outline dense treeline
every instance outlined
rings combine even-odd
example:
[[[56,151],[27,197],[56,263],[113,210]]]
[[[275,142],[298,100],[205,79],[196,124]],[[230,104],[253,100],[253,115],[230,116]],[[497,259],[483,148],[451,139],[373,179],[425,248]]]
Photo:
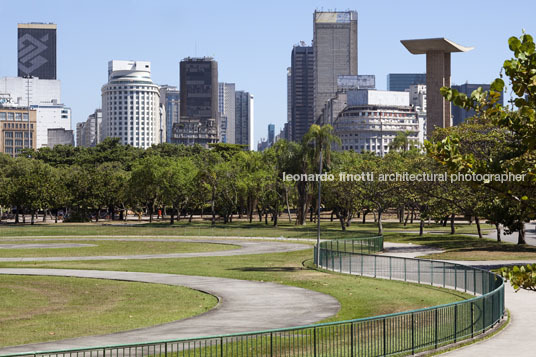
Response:
[[[442,89],[443,95],[454,104],[476,112],[475,118],[460,126],[437,130],[425,149],[414,148],[407,134],[402,133],[393,142],[390,152],[382,158],[369,153],[332,152],[331,144],[338,141],[330,127],[313,125],[300,144],[282,140],[263,152],[249,152],[239,145],[217,144],[208,149],[197,146],[162,144],[144,150],[120,144],[117,139],[108,139],[94,148],[63,146],[26,151],[16,159],[0,154],[0,208],[14,212],[17,223],[20,213],[30,213],[33,220],[38,211],[52,212],[65,211],[69,220],[82,221],[100,217],[102,212],[108,212],[111,219],[124,219],[127,211],[149,214],[151,221],[156,210],[163,209],[170,215],[172,224],[179,219],[191,219],[194,214],[209,214],[214,224],[217,219],[227,223],[236,218],[258,219],[277,226],[279,219],[292,219],[291,210],[295,212],[295,224],[302,225],[315,219],[318,195],[318,182],[305,180],[287,181],[285,175],[313,175],[320,172],[330,174],[333,179],[322,182],[321,207],[339,220],[342,231],[349,226],[354,218],[365,220],[368,214],[374,215],[378,224],[378,232],[382,234],[382,218],[386,211],[396,211],[401,223],[414,218],[420,220],[421,234],[425,220],[450,222],[453,234],[455,216],[463,216],[475,221],[479,228],[482,218],[496,225],[499,239],[501,225],[508,232],[519,232],[519,243],[524,243],[524,223],[536,217],[536,80],[536,52],[532,37],[525,35],[508,40],[515,57],[506,61],[503,68],[517,97],[511,107],[503,107],[497,103],[505,84],[502,79],[494,80],[490,92],[474,91],[470,97],[447,88]],[[450,174],[474,175],[511,173],[525,177],[523,181],[501,181],[493,180],[450,181]],[[447,180],[407,179],[412,174],[442,175],[448,171]],[[407,174],[403,180],[381,180],[380,175]],[[374,179],[347,179],[347,175],[373,175]]]

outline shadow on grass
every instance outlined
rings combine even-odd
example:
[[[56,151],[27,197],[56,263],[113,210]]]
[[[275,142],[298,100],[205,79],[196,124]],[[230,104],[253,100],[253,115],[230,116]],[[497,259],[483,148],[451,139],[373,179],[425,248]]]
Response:
[[[227,269],[228,270],[236,271],[249,272],[294,272],[304,270],[303,268],[297,267],[243,267],[239,268],[235,268]]]

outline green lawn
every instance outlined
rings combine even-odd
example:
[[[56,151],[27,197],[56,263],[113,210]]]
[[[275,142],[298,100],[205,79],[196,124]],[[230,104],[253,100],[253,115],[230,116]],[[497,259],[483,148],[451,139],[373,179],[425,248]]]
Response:
[[[75,262],[0,263],[0,267],[65,268],[171,273],[192,275],[211,276],[260,281],[266,281],[305,288],[329,294],[338,299],[342,306],[338,314],[326,321],[332,321],[371,316],[431,306],[460,300],[468,296],[455,291],[408,283],[336,274],[307,269],[302,263],[312,257],[312,250],[273,254],[236,256],[230,257],[214,257],[128,261],[118,260],[107,261]]]
[[[316,224],[309,222],[304,226],[297,226],[282,217],[277,228],[257,221],[252,223],[242,222],[235,222],[227,224],[218,223],[214,227],[208,222],[195,222],[189,223],[182,221],[172,226],[168,223],[149,223],[126,225],[118,223],[113,225],[97,223],[81,224],[43,224],[31,226],[27,225],[0,225],[0,237],[27,236],[66,236],[101,235],[128,236],[128,235],[143,236],[232,236],[305,238],[316,239]],[[349,226],[346,232],[342,231],[338,222],[321,221],[322,239],[349,238],[377,234],[377,225],[372,222],[362,223],[358,219]],[[383,224],[385,232],[394,231],[418,231],[419,227],[418,223],[405,225],[395,222],[387,222]],[[477,234],[476,225],[456,224],[457,233],[470,233]],[[425,227],[425,231],[450,231],[450,226],[444,227],[434,224]],[[491,225],[482,225],[483,229],[491,229]]]
[[[445,250],[444,253],[428,255],[423,257],[430,259],[463,260],[521,260],[525,259],[530,260],[536,260],[536,247],[527,245],[519,245],[506,242],[500,243],[490,239],[481,239],[477,237],[464,235],[436,234],[426,234],[421,237],[416,234],[406,234],[386,233],[384,237],[386,241],[427,245]]]
[[[217,303],[217,299],[210,295],[182,287],[130,282],[110,281],[105,280],[55,277],[9,276],[0,275],[0,346],[7,346],[56,340],[86,335],[110,333],[164,323],[200,314],[214,307]]]
[[[14,240],[2,239],[0,244],[24,244],[47,243],[62,243],[91,244],[96,246],[69,248],[47,248],[25,249],[0,249],[0,257],[54,257],[77,256],[120,255],[157,254],[203,252],[227,250],[240,248],[237,245],[188,242],[170,242],[148,241],[122,241],[102,240],[94,241],[90,240],[86,241],[82,240],[66,241],[49,241],[44,239],[39,241]]]

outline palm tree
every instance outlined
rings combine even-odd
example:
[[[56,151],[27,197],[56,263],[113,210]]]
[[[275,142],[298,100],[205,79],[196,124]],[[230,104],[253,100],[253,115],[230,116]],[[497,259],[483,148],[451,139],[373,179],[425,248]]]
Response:
[[[411,131],[406,131],[402,132],[399,132],[393,140],[389,145],[390,149],[393,150],[401,150],[404,152],[408,151],[411,148],[415,146],[415,138],[411,138]]]
[[[318,163],[319,173],[321,176],[323,169],[323,164],[322,162],[325,155],[325,164],[328,168],[330,165],[331,147],[331,143],[335,142],[340,145],[341,143],[340,138],[333,134],[333,128],[330,124],[321,126],[313,124],[302,140],[305,148],[312,143],[314,144],[313,152],[313,167],[317,166],[314,164]],[[317,264],[320,263],[320,219],[321,197],[321,180],[319,177],[318,182],[317,219]]]

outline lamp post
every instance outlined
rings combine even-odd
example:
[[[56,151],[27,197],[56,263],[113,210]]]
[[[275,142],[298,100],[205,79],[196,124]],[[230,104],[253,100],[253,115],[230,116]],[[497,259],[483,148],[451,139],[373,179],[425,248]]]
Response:
[[[27,125],[28,141],[28,149],[31,148],[31,132],[30,125],[31,127],[30,112],[30,80],[34,77],[30,75],[25,75],[27,76],[22,77],[27,79],[27,109],[28,121]]]

